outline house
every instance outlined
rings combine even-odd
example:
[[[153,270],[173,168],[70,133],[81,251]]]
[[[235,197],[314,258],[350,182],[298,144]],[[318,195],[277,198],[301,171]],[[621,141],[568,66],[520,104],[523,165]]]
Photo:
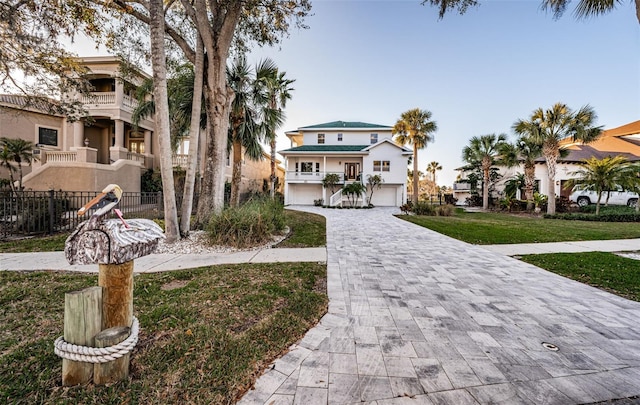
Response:
[[[61,189],[69,191],[99,191],[108,183],[118,183],[126,191],[140,191],[140,173],[147,168],[156,168],[160,164],[153,154],[158,150],[158,142],[154,133],[155,122],[151,119],[142,119],[136,128],[130,119],[138,101],[133,96],[137,87],[149,76],[140,71],[135,71],[125,77],[120,72],[120,60],[114,56],[80,58],[80,62],[89,69],[87,77],[95,90],[88,95],[68,95],[79,98],[88,114],[83,118],[73,122],[64,116],[55,115],[37,105],[26,106],[24,97],[13,95],[0,95],[0,136],[11,138],[20,138],[33,142],[36,146],[34,153],[39,159],[30,167],[24,167],[23,185],[27,189],[38,190]]]
[[[139,192],[141,187],[141,174],[148,169],[159,169],[159,144],[155,132],[155,122],[153,118],[142,119],[136,127],[132,122],[132,114],[139,103],[134,96],[137,87],[151,77],[142,71],[127,68],[127,75],[121,74],[121,60],[112,56],[78,58],[88,70],[87,77],[93,87],[93,92],[88,95],[76,96],[82,103],[87,113],[86,117],[74,122],[63,115],[52,113],[45,103],[28,105],[25,97],[16,95],[0,95],[0,137],[19,138],[32,142],[36,147],[33,154],[39,158],[30,166],[23,166],[23,186],[27,189],[39,191],[52,189],[70,191],[101,191],[106,184],[117,183],[126,191]],[[263,179],[270,179],[269,159],[256,162],[247,161],[243,171],[243,183],[241,193],[262,189]],[[185,167],[188,148],[188,139],[183,141],[174,159],[174,165]],[[0,178],[9,178],[7,170],[0,167]],[[231,166],[228,162],[225,173],[231,179]],[[281,185],[284,176],[280,168]]]
[[[285,133],[291,142],[291,148],[279,152],[285,159],[285,179],[284,184],[285,204],[310,205],[321,199],[325,205],[342,205],[348,200],[342,193],[342,186],[358,181],[365,185],[369,176],[380,175],[383,181],[380,189],[375,189],[371,203],[377,206],[400,206],[406,202],[407,163],[412,151],[392,141],[392,127],[359,122],[337,121],[303,127]],[[339,184],[335,193],[323,187],[323,180],[327,174],[338,174]],[[360,199],[358,204],[366,204],[365,199]]]
[[[628,160],[633,162],[640,161],[640,120],[622,126],[603,131],[600,137],[595,141],[588,144],[573,141],[569,136],[560,142],[561,147],[567,151],[567,155],[558,159],[554,187],[556,196],[569,197],[571,189],[567,187],[567,182],[576,176],[575,172],[581,169],[580,164],[592,157],[600,159],[610,156],[622,155]],[[464,204],[465,199],[471,195],[472,189],[467,177],[469,173],[465,173],[462,169],[457,169],[461,172],[459,176],[460,180],[454,183],[454,197],[458,199],[458,203]],[[541,193],[546,194],[548,189],[548,172],[544,157],[539,157],[536,161],[535,176],[537,188]],[[521,164],[511,168],[499,167],[499,173],[503,177],[496,183],[497,197],[503,197],[504,183],[519,173],[525,172]],[[516,195],[517,198],[523,198],[522,195]],[[480,182],[477,189],[480,193]]]

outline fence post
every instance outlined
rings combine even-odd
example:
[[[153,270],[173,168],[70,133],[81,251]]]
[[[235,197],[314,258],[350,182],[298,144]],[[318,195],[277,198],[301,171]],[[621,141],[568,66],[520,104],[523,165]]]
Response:
[[[49,216],[49,228],[48,232],[50,236],[51,235],[53,234],[54,222],[55,219],[54,214],[54,197],[55,193],[53,189],[50,189],[49,192],[48,208]]]

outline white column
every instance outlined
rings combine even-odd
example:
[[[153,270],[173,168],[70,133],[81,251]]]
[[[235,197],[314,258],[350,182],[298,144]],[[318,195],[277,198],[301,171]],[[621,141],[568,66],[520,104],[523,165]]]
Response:
[[[73,147],[84,147],[84,125],[82,121],[78,120],[73,123]]]
[[[115,142],[114,146],[120,148],[124,148],[124,121],[120,120],[114,120],[115,124]]]
[[[122,79],[116,77],[114,78],[115,82],[115,103],[118,108],[121,108],[123,104],[124,94],[124,83]]]
[[[145,130],[144,133],[144,154],[147,155],[151,155],[152,148],[151,145],[151,131],[149,130]]]

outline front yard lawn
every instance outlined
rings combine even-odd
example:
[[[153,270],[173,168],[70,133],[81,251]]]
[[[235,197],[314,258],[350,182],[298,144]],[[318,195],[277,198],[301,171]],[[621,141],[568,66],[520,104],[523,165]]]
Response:
[[[102,387],[92,385],[67,388],[61,386],[61,360],[53,352],[53,341],[63,333],[64,293],[97,285],[97,275],[45,272],[0,272],[0,403],[49,404],[71,403],[78,404],[223,404],[234,403],[253,383],[267,365],[306,333],[326,311],[326,265],[314,263],[220,265],[191,270],[135,275],[134,313],[140,320],[140,339],[132,355],[130,378],[126,381]]]
[[[453,216],[431,216],[397,215],[402,219],[469,243],[484,245],[491,244],[529,243],[592,240],[598,240],[640,238],[640,226],[636,223],[573,221],[500,213],[482,213],[458,212]]]
[[[622,257],[612,253],[600,252],[589,252],[585,253],[566,253],[527,255],[521,257],[522,260],[547,270],[575,280],[613,293],[632,300],[640,301],[640,260]]]

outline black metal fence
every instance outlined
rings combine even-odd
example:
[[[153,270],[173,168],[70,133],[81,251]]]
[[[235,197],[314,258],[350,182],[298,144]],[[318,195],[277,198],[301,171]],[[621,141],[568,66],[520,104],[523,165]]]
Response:
[[[96,196],[97,192],[79,192],[51,191],[0,191],[0,239],[7,239],[32,235],[49,234],[60,232],[70,232],[81,222],[85,220],[87,216],[78,216],[77,210]],[[145,218],[150,219],[163,218],[163,197],[161,192],[142,193],[124,192],[118,207],[126,218]]]

